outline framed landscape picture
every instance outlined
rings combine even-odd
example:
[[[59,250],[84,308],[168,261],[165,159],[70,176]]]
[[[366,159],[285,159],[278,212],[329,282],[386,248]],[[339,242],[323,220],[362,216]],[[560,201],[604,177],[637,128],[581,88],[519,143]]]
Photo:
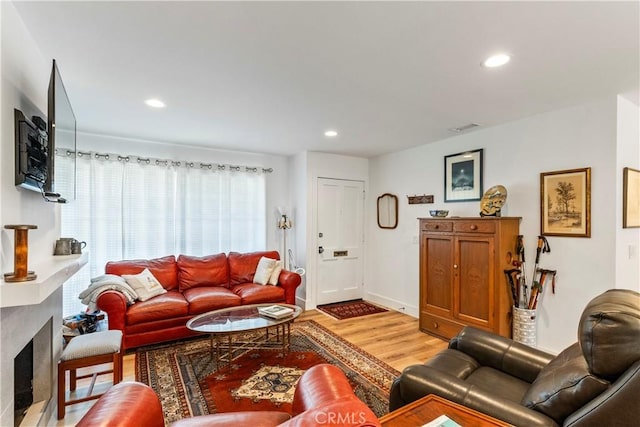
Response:
[[[640,170],[638,170],[627,167],[623,169],[623,228],[635,228],[640,227]]]
[[[590,183],[590,168],[577,169],[542,173],[540,175],[541,234],[548,236],[583,237],[590,237],[591,230],[590,221],[591,190]]]
[[[444,179],[445,185],[445,202],[456,202],[480,200],[483,193],[483,148],[476,150],[445,156],[445,175]]]

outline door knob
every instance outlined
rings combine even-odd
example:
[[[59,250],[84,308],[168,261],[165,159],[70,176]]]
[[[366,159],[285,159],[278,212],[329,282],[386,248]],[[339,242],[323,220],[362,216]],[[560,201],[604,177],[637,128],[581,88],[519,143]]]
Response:
[[[318,249],[318,253],[321,254],[324,252],[324,248],[321,246],[319,246]]]

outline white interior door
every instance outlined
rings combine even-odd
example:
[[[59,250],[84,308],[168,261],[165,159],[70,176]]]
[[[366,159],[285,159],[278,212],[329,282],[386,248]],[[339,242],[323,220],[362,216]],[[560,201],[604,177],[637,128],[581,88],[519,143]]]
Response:
[[[358,181],[318,178],[317,213],[317,234],[316,245],[318,261],[317,288],[317,305],[362,298],[363,274],[363,248],[364,226],[363,216],[364,206],[364,182]]]

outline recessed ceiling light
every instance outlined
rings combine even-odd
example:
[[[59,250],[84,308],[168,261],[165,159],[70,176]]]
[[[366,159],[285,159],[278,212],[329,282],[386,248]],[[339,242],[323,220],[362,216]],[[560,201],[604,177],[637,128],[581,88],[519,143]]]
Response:
[[[145,104],[151,107],[156,108],[163,108],[167,105],[165,103],[157,99],[147,99],[145,102]]]
[[[482,64],[484,66],[490,68],[500,67],[500,66],[504,65],[510,61],[510,56],[505,54],[498,54],[490,57],[485,60]]]
[[[323,134],[327,137],[336,137],[338,134],[338,132],[334,130],[328,130]]]
[[[447,129],[452,132],[458,133],[466,131],[479,126],[481,125],[477,123],[471,123],[456,127]]]

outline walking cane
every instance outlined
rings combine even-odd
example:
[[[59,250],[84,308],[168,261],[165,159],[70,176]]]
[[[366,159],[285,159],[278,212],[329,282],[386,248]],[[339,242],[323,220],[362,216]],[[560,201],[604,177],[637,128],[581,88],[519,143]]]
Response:
[[[532,283],[533,284],[535,280],[535,277],[539,270],[538,270],[540,258],[541,253],[548,253],[551,251],[550,246],[547,240],[544,236],[538,236],[537,244],[536,253],[535,263],[533,272]]]
[[[513,273],[520,271],[517,269],[513,269],[509,270],[504,270],[504,272],[508,282],[513,300],[513,303],[516,308],[519,308],[519,299],[518,295],[519,293],[518,288],[516,284],[517,280],[518,279],[514,280]]]
[[[537,306],[537,302],[539,294],[543,292],[543,288],[546,281],[547,275],[551,275],[552,279],[552,293],[555,294],[555,277],[558,271],[556,270],[539,269],[540,275],[540,281],[533,284],[532,295],[529,304],[529,309],[533,309],[535,310]],[[535,290],[535,296],[533,295]]]
[[[518,267],[520,268],[520,272],[519,281],[520,287],[523,293],[522,297],[523,307],[527,307],[528,297],[528,292],[526,282],[525,271],[526,273],[525,264],[525,250],[524,246],[523,235],[518,235],[517,238],[516,248],[516,252],[519,258]],[[520,293],[518,297],[521,297]]]
[[[535,310],[537,306],[537,302],[539,295],[542,291],[548,270],[539,269],[540,277],[539,282],[533,282],[532,287],[531,297],[529,301],[528,309]]]

